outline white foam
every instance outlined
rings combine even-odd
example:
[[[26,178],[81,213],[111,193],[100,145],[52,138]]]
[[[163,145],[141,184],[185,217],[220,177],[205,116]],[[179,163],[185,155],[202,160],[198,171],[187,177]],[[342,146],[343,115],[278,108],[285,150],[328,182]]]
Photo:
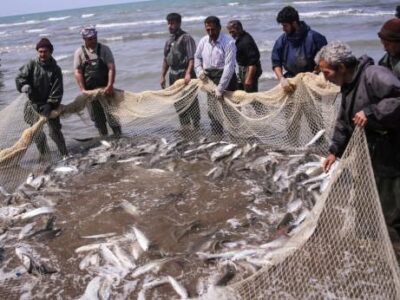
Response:
[[[80,26],[71,26],[69,27],[68,28],[68,29],[74,31],[82,27]]]
[[[146,36],[155,35],[165,34],[165,31],[160,31],[156,32],[146,32],[141,34],[142,36]]]
[[[81,18],[89,18],[94,16],[93,12],[92,14],[83,14],[82,13]]]
[[[42,33],[38,35],[41,37],[49,37],[52,35],[49,33]]]
[[[31,20],[24,22],[10,23],[0,24],[0,28],[14,26],[19,26],[35,24],[39,23],[38,21],[34,20]]]
[[[54,60],[60,61],[65,59],[71,56],[69,55],[65,54],[64,55],[60,55],[53,57],[56,59]]]
[[[292,5],[298,5],[311,4],[322,3],[326,1],[296,1],[292,3],[294,4]]]
[[[386,11],[366,12],[364,10],[360,9],[346,9],[344,10],[338,10],[320,11],[316,11],[304,13],[300,13],[301,17],[314,18],[327,18],[341,16],[355,16],[370,17],[379,16],[392,15],[393,13],[391,10],[390,12]]]
[[[54,21],[60,21],[65,20],[71,17],[69,16],[65,16],[61,17],[52,17],[46,20],[51,21],[53,22]]]
[[[42,32],[46,30],[46,28],[40,28],[36,29],[32,29],[26,30],[27,33],[31,33]]]
[[[240,4],[237,2],[232,2],[227,4],[229,5],[227,6],[236,6]]]
[[[112,41],[123,40],[123,36],[115,36],[113,37],[106,37],[105,40],[108,41]]]

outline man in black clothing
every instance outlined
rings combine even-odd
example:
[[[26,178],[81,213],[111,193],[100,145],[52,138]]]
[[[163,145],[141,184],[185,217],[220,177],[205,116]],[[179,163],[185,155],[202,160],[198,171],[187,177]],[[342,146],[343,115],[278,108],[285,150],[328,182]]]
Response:
[[[241,22],[237,20],[232,20],[228,22],[227,28],[231,36],[235,39],[235,43],[237,48],[236,59],[238,64],[239,72],[239,83],[238,88],[245,91],[249,93],[254,92],[258,92],[258,80],[262,72],[260,60],[260,53],[258,48],[253,38],[248,32],[244,31]]]

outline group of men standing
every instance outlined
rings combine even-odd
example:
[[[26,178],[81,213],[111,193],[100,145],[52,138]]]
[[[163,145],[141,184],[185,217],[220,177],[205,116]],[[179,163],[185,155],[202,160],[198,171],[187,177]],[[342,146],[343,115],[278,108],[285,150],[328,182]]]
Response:
[[[324,169],[328,170],[336,159],[342,155],[356,126],[365,127],[366,134],[383,210],[388,225],[400,230],[400,28],[400,10],[398,6],[396,17],[386,22],[378,34],[387,54],[379,61],[379,66],[375,66],[372,59],[365,55],[360,58],[356,58],[348,45],[341,42],[332,42],[328,44],[324,36],[310,28],[305,22],[300,20],[298,12],[292,6],[286,6],[277,14],[277,21],[285,32],[276,40],[271,57],[273,70],[283,89],[290,94],[297,88],[286,79],[303,72],[322,72],[326,79],[341,87],[342,101],[328,156],[323,165]],[[244,30],[241,21],[233,20],[228,22],[227,29],[233,39],[221,31],[221,22],[216,16],[210,16],[205,19],[204,24],[207,35],[200,40],[197,47],[193,38],[186,32],[181,29],[182,18],[178,13],[172,13],[167,16],[168,29],[171,35],[165,44],[160,83],[162,88],[166,88],[166,75],[169,70],[169,85],[180,79],[184,79],[187,84],[194,78],[211,80],[216,86],[213,96],[208,98],[209,111],[222,98],[225,91],[244,90],[249,93],[258,91],[258,80],[262,72],[259,49],[251,35]],[[49,118],[51,111],[59,106],[63,94],[62,73],[52,56],[53,46],[48,39],[41,39],[37,45],[38,57],[22,67],[16,81],[18,90],[27,94],[30,99],[25,107],[25,121],[29,124],[35,123],[31,109]],[[97,33],[95,28],[90,27],[82,30],[84,45],[76,51],[74,59],[75,78],[82,92],[100,87],[104,88],[105,93],[112,94],[115,77],[115,65],[111,50],[107,46],[97,42]],[[111,115],[104,111],[99,102],[93,101],[89,107],[90,115],[101,135],[107,135],[107,121],[116,136],[121,134],[121,125]],[[197,98],[187,107],[182,107],[177,103],[176,108],[182,125],[198,128],[200,124],[200,112]],[[49,119],[50,135],[55,142],[61,154],[66,156],[67,152],[59,118]],[[212,131],[216,133],[223,131],[222,125],[213,114],[209,113]],[[46,137],[43,133],[36,140],[40,153],[46,153]],[[256,111],[260,107],[254,106]]]

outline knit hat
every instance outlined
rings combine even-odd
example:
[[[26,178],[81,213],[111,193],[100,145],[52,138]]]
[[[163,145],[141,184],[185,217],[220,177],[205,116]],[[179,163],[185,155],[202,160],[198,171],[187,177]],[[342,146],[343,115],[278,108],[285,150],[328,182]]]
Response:
[[[82,38],[86,39],[87,38],[93,38],[97,37],[97,31],[93,25],[88,26],[84,27],[81,31]]]
[[[400,42],[400,18],[394,18],[390,20],[386,22],[385,22],[381,29],[378,33],[378,36],[383,40],[391,41]]]
[[[46,38],[42,38],[36,45],[36,49],[38,52],[39,48],[45,48],[49,49],[50,52],[53,53],[54,48],[50,41]]]

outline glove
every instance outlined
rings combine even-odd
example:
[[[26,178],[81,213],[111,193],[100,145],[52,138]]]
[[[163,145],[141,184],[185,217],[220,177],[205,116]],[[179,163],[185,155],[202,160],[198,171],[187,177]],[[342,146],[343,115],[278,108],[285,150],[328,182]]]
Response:
[[[32,90],[31,86],[27,84],[26,84],[22,86],[21,91],[23,93],[30,94]]]
[[[284,93],[290,94],[294,92],[296,88],[296,85],[292,83],[289,82],[287,78],[283,77],[280,80],[280,84],[283,89],[286,92]]]
[[[52,109],[52,108],[51,104],[47,103],[48,104],[43,104],[45,105],[40,106],[39,112],[44,116],[48,118],[50,116]]]
[[[203,71],[201,71],[198,77],[200,80],[204,81],[207,77],[206,73]]]

